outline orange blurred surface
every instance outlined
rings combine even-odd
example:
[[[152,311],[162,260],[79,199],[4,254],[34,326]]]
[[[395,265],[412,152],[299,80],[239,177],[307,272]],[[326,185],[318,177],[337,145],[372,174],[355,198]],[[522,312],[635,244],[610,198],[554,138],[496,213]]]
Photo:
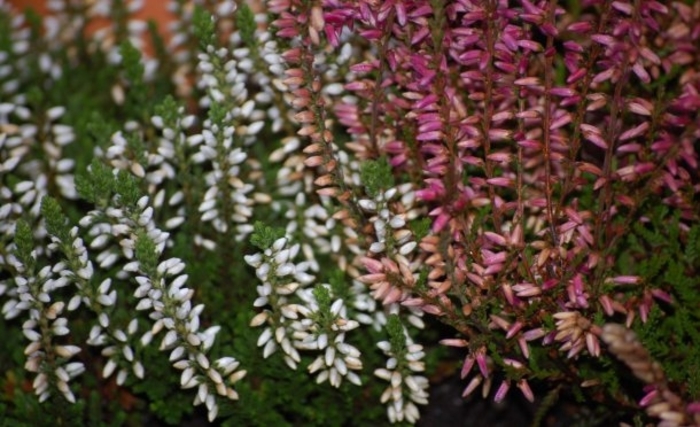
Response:
[[[159,27],[163,24],[168,22],[171,18],[171,14],[167,10],[168,0],[144,0],[142,9],[132,16],[136,19],[148,20],[151,19],[159,23]],[[42,14],[46,14],[46,0],[9,0],[9,3],[20,11],[30,7]],[[95,2],[88,0],[84,0],[87,2]]]
[[[172,20],[173,15],[167,10],[168,0],[144,0],[142,9],[132,15],[132,19],[147,21],[152,20],[157,23],[160,32],[167,42],[168,36],[166,29],[168,23]],[[31,8],[43,15],[47,13],[46,0],[9,0],[9,3],[19,11],[23,11],[27,8]],[[92,33],[106,26],[109,21],[104,18],[92,20],[87,27],[87,32]],[[144,40],[147,52],[151,50],[149,40]],[[94,2],[94,0],[84,0],[87,2]]]

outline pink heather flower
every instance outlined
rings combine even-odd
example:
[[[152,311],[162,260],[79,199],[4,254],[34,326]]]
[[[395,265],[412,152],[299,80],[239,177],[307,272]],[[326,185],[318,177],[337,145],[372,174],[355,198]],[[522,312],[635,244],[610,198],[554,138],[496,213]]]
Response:
[[[641,277],[637,276],[619,276],[611,278],[611,281],[616,284],[637,284],[641,283],[642,279]]]
[[[479,376],[474,376],[476,377],[473,377],[465,388],[462,394],[462,397],[466,397],[470,395],[482,382],[483,381],[483,377]]]
[[[535,398],[527,380],[526,379],[522,379],[518,381],[516,385],[520,390],[524,397],[530,402],[534,402]]]
[[[673,304],[673,299],[670,294],[669,294],[665,291],[658,289],[652,289],[650,292],[655,298],[665,302],[669,304]]]
[[[502,401],[506,397],[507,393],[509,390],[511,385],[510,381],[506,380],[504,380],[500,385],[497,390],[494,396],[494,401],[498,403]]]
[[[469,1],[446,4],[442,13],[427,0],[413,2],[326,2],[307,17],[293,11],[295,6],[274,4],[282,13],[275,22],[285,36],[291,37],[295,28],[324,30],[328,52],[338,47],[348,30],[368,40],[387,40],[384,48],[348,60],[348,76],[326,76],[317,71],[287,74],[288,83],[302,89],[312,81],[342,85],[351,94],[340,103],[326,98],[334,120],[352,139],[346,144],[360,160],[386,156],[398,176],[407,176],[419,186],[415,194],[420,214],[431,219],[430,235],[418,244],[429,267],[428,291],[420,292],[391,276],[402,274],[391,258],[361,258],[359,279],[371,287],[374,296],[385,303],[397,301],[439,316],[454,310],[468,316],[491,288],[486,314],[488,331],[519,343],[506,349],[528,358],[531,345],[559,344],[563,360],[585,352],[597,357],[600,353],[597,326],[590,321],[599,312],[608,316],[625,315],[627,323],[647,319],[655,299],[670,302],[672,297],[661,290],[642,289],[643,295],[631,294],[628,285],[643,285],[635,271],[617,272],[614,256],[607,255],[605,236],[625,233],[609,226],[618,215],[637,215],[643,194],[682,210],[684,225],[698,216],[689,202],[698,164],[694,123],[700,97],[693,69],[682,75],[672,99],[661,101],[637,85],[654,82],[677,66],[693,68],[694,9],[678,3],[671,8],[654,1],[614,1],[601,16],[585,13],[576,21],[563,9],[542,1],[496,2],[493,6]],[[476,364],[479,368],[464,390],[466,396],[479,387],[487,393],[491,386],[493,365],[482,346],[465,357],[461,372],[464,379]],[[523,317],[523,309],[534,309],[544,302],[557,307],[555,331],[547,331],[537,316]],[[306,29],[295,36],[299,47],[284,55],[299,68],[308,60]],[[534,399],[526,379],[507,380],[498,385],[495,398],[501,400],[514,382],[528,400]],[[300,134],[318,135],[316,116],[302,112],[295,116],[303,125]],[[605,279],[618,287],[609,294],[594,293],[591,285]],[[292,105],[301,110],[313,108],[311,93],[298,95]],[[444,291],[460,286],[464,303],[445,297]],[[445,345],[467,347],[472,337],[444,340]],[[323,166],[322,153],[312,153],[306,165]],[[536,250],[527,264],[520,252],[524,247]],[[561,76],[550,73],[556,63],[563,64]],[[434,19],[444,20],[439,32],[430,26]],[[597,208],[587,202],[589,192],[600,202]]]
[[[655,401],[658,396],[658,391],[655,387],[651,386],[646,386],[644,389],[646,393],[640,400],[639,403],[640,406],[643,407],[650,405],[651,403]]]
[[[470,353],[470,354],[466,356],[462,365],[460,376],[463,380],[469,374],[476,361],[476,359],[473,354]]]
[[[486,355],[486,347],[480,347],[476,352],[475,358],[481,374],[484,378],[488,378],[490,373],[488,365],[488,359]]]

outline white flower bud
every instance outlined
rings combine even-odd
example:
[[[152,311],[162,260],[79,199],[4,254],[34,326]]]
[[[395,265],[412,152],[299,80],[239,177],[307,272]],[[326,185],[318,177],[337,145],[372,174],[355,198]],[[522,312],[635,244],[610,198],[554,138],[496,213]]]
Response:
[[[135,376],[140,379],[143,379],[145,374],[144,368],[140,361],[138,361],[134,363],[133,367],[133,371]]]
[[[251,320],[250,325],[252,327],[256,327],[261,325],[265,323],[269,317],[269,312],[265,311],[259,313]]]
[[[115,370],[117,366],[116,362],[112,359],[109,359],[105,365],[103,369],[102,374],[105,379],[109,378]]]
[[[274,340],[268,340],[263,350],[263,358],[266,358],[273,354],[277,348],[277,346]]]
[[[134,354],[132,348],[129,346],[125,346],[122,348],[122,352],[124,356],[127,361],[132,362],[134,358]]]
[[[283,237],[283,238],[278,239],[273,243],[272,248],[271,246],[272,251],[277,252],[283,249],[287,242],[287,239]]]
[[[79,307],[81,302],[81,296],[79,295],[74,295],[69,301],[67,309],[69,311],[73,311]]]
[[[331,346],[326,349],[325,354],[325,359],[326,366],[332,366],[335,358],[336,352],[336,351],[335,347]]]
[[[377,207],[376,202],[373,201],[368,199],[362,199],[358,201],[358,205],[363,209],[367,211],[372,212],[376,211]]]
[[[73,345],[59,345],[54,348],[55,352],[60,356],[65,358],[69,358],[76,354],[80,352],[80,347]]]
[[[318,350],[322,350],[326,348],[328,344],[328,335],[324,333],[319,335],[317,339],[318,345]]]
[[[177,340],[177,335],[176,331],[170,329],[163,339],[161,346],[162,349],[166,349],[172,346]]]
[[[218,384],[223,383],[223,379],[221,375],[217,370],[213,369],[208,369],[207,373],[209,377],[214,383]]]
[[[209,369],[210,365],[210,363],[208,359],[204,353],[197,353],[196,357],[195,358],[197,362],[201,367],[205,369]]]
[[[196,334],[192,333],[191,333],[187,335],[187,339],[188,343],[196,347],[200,345],[201,344],[201,340]]]
[[[118,372],[116,380],[116,383],[121,386],[122,385],[125,383],[128,373],[126,370],[123,369]]]

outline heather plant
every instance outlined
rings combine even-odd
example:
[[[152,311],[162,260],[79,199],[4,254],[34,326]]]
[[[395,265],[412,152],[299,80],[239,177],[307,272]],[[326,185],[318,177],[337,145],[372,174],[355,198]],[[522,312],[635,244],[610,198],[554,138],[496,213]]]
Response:
[[[11,425],[136,425],[147,421],[177,424],[196,413],[225,425],[358,425],[417,422],[429,398],[431,373],[439,359],[463,381],[463,398],[476,393],[500,403],[512,392],[535,404],[537,425],[562,396],[592,409],[599,424],[700,425],[700,283],[697,278],[700,267],[700,6],[691,1],[401,1],[171,1],[172,24],[165,29],[133,19],[139,1],[47,2],[47,16],[17,10],[0,0],[0,296],[2,300],[2,422]]]

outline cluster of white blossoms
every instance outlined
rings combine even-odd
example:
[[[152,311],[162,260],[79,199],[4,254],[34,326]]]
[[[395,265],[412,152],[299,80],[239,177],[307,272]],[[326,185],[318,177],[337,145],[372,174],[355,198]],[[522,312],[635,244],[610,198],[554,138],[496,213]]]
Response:
[[[375,370],[374,375],[390,383],[381,396],[381,402],[387,404],[387,415],[391,423],[405,421],[414,423],[419,419],[420,414],[416,404],[424,405],[428,403],[428,379],[420,374],[426,369],[423,360],[425,353],[421,345],[414,343],[404,329],[403,335],[405,339],[398,350],[395,343],[388,341],[380,341],[377,345],[388,357],[385,368]]]
[[[192,85],[191,75],[193,60],[198,53],[196,48],[197,40],[192,30],[195,26],[194,17],[196,6],[203,6],[206,2],[202,0],[195,0],[184,2],[177,0],[169,0],[167,4],[167,11],[177,18],[167,24],[167,29],[170,37],[167,43],[167,47],[172,59],[177,67],[173,75],[173,79],[177,87],[178,95],[184,97],[191,95]],[[216,18],[216,22],[222,27],[231,28],[231,20],[237,7],[236,3],[232,0],[221,0],[215,4],[211,11]]]
[[[97,323],[93,325],[89,333],[87,345],[102,347],[101,353],[107,360],[102,370],[103,377],[107,378],[116,372],[116,383],[123,386],[131,370],[137,378],[144,379],[146,369],[136,355],[135,346],[137,342],[138,320],[134,317],[125,327],[115,324],[112,315],[117,303],[117,290],[112,286],[113,278],[105,278],[97,287],[85,282],[94,274],[92,263],[88,258],[82,239],[77,236],[77,228],[72,231],[76,238],[72,245],[78,256],[78,264],[85,263],[76,273],[77,279],[78,292],[71,301],[71,308],[77,308],[82,300],[97,316]],[[87,234],[93,237],[90,243],[91,249],[103,250],[95,257],[100,269],[110,269],[117,264],[133,259],[135,255],[135,235],[139,226],[150,230],[149,235],[158,241],[162,251],[167,237],[167,233],[159,233],[152,221],[152,209],[137,213],[133,212],[129,207],[113,203],[116,207],[108,207],[90,212],[80,220],[80,225],[87,230]],[[122,269],[115,277],[119,280],[129,279],[128,269]],[[147,208],[147,198],[141,198],[137,206]]]
[[[346,332],[358,328],[359,322],[349,318],[345,302],[339,298],[332,300],[330,285],[321,285],[313,290],[307,287],[315,278],[306,272],[310,268],[307,261],[294,263],[294,259],[299,253],[300,245],[296,244],[288,247],[288,238],[278,238],[265,251],[244,257],[247,263],[256,268],[256,274],[263,284],[257,287],[259,296],[253,305],[265,308],[251,320],[251,327],[266,325],[258,340],[258,345],[263,347],[263,355],[266,359],[280,347],[284,353],[284,360],[290,368],[295,369],[301,360],[299,351],[317,351],[321,353],[308,367],[309,372],[316,375],[318,384],[328,380],[333,387],[340,387],[343,376],[355,384],[360,385],[360,377],[354,372],[362,368],[359,349],[345,342]]]
[[[47,194],[49,185],[56,185],[62,196],[68,199],[73,199],[77,197],[72,171],[76,161],[64,156],[62,148],[74,141],[75,137],[73,130],[70,126],[59,123],[66,110],[63,106],[52,107],[39,116],[33,114],[29,108],[19,103],[0,103],[0,175],[11,174],[22,179],[11,187],[6,187],[4,180],[0,187],[0,220],[26,212],[33,217],[38,217],[42,198]],[[34,157],[31,152],[38,149],[43,153],[42,157]],[[3,221],[2,227],[6,227],[8,222]]]
[[[108,378],[119,367],[116,380],[117,384],[123,385],[127,378],[128,373],[126,365],[130,364],[135,376],[140,379],[144,378],[145,372],[143,364],[135,356],[133,348],[133,337],[138,327],[138,319],[132,319],[124,331],[111,322],[111,314],[117,303],[117,290],[112,287],[112,278],[105,278],[98,286],[93,285],[92,280],[94,273],[92,262],[89,258],[87,250],[79,233],[78,227],[72,227],[69,235],[71,240],[64,242],[56,235],[51,236],[52,246],[61,247],[66,258],[65,267],[61,271],[61,275],[76,286],[77,292],[70,300],[67,307],[70,312],[76,310],[84,303],[97,317],[97,322],[92,326],[86,344],[103,348],[101,352],[108,360],[103,369],[103,377]]]
[[[127,363],[131,363],[131,368],[135,376],[140,379],[144,378],[145,372],[143,364],[135,356],[133,343],[131,343],[138,329],[138,319],[132,319],[128,325],[126,331],[116,328],[111,332],[111,340],[112,344],[104,347],[101,354],[108,359],[103,368],[102,372],[103,378],[108,378],[117,371],[116,380],[117,385],[123,385],[128,377]],[[92,327],[88,344],[93,345],[101,346],[105,345],[107,336],[103,331],[102,323]]]
[[[362,370],[361,352],[354,346],[345,342],[346,333],[360,326],[358,321],[349,319],[344,299],[337,298],[330,303],[332,292],[329,285],[322,284],[314,290],[308,289],[303,289],[298,292],[299,297],[306,303],[305,318],[292,322],[292,328],[294,329],[295,347],[309,350],[317,350],[322,353],[308,366],[309,373],[317,373],[316,380],[318,384],[328,380],[330,384],[336,388],[340,386],[344,377],[354,384],[361,385],[361,380],[355,371]]]
[[[74,403],[76,399],[68,384],[71,379],[84,372],[85,368],[81,362],[69,360],[81,351],[79,346],[59,343],[56,339],[69,334],[68,321],[63,315],[66,305],[64,301],[56,300],[53,294],[59,289],[69,285],[70,281],[60,274],[66,266],[63,264],[47,265],[36,271],[36,249],[30,253],[9,255],[6,260],[15,273],[13,291],[14,298],[9,299],[4,305],[2,311],[7,319],[15,318],[27,310],[28,318],[22,325],[22,332],[30,342],[23,352],[27,357],[24,369],[37,374],[32,384],[41,403],[50,397],[52,393],[58,391],[70,402]],[[31,232],[28,224],[22,223],[24,235],[31,237]]]
[[[249,158],[247,148],[257,141],[257,136],[269,122],[274,133],[281,128],[282,122],[280,111],[273,104],[275,93],[270,85],[271,77],[282,72],[279,66],[280,59],[274,42],[265,41],[264,32],[256,38],[260,48],[253,51],[248,47],[234,47],[241,44],[241,34],[237,31],[231,35],[231,48],[208,45],[201,50],[197,57],[197,87],[205,93],[200,100],[200,107],[209,108],[209,116],[203,123],[201,134],[193,137],[200,141],[199,150],[193,157],[194,163],[206,163],[211,169],[204,176],[207,188],[198,209],[204,222],[210,222],[217,232],[226,233],[231,223],[235,224],[235,239],[240,241],[253,231],[249,221],[253,214],[253,206],[257,203],[269,203],[271,199],[268,194],[253,192],[262,177],[259,161]],[[260,88],[253,93],[252,87]]]
[[[211,362],[207,354],[214,342],[220,326],[212,326],[200,331],[200,315],[205,307],[201,304],[192,305],[194,290],[185,286],[188,278],[183,272],[186,266],[179,258],[169,258],[154,264],[164,251],[169,234],[156,227],[153,218],[153,208],[149,204],[149,196],[142,196],[134,209],[125,209],[124,224],[129,228],[130,238],[126,244],[134,249],[133,260],[123,266],[123,270],[134,275],[138,286],[133,295],[138,299],[137,310],[150,311],[148,316],[153,322],[151,327],[141,338],[141,344],[146,347],[159,332],[166,331],[158,349],[170,352],[170,360],[175,368],[182,370],[181,385],[184,389],[198,387],[194,405],[203,404],[207,407],[209,420],[215,419],[218,413],[217,395],[233,400],[238,399],[238,394],[231,386],[246,375],[244,370],[236,370],[240,364],[234,357],[225,357]],[[124,354],[128,361],[131,355]],[[139,255],[138,250],[147,251]],[[127,347],[121,347],[123,353]]]
[[[258,297],[254,302],[254,306],[264,309],[251,320],[251,327],[266,325],[257,342],[258,346],[263,347],[263,357],[267,358],[281,347],[285,355],[284,360],[290,368],[295,369],[300,361],[300,356],[292,341],[291,322],[298,319],[301,311],[308,312],[303,306],[292,301],[292,297],[299,288],[313,282],[314,276],[308,273],[309,266],[307,262],[294,263],[294,259],[299,252],[300,246],[296,244],[287,248],[288,238],[279,238],[272,243],[270,247],[253,255],[246,255],[244,258],[247,263],[256,269],[256,276],[263,283],[257,287]]]
[[[130,172],[147,183],[147,192],[151,197],[151,205],[156,212],[165,208],[172,210],[172,214],[164,220],[164,229],[169,230],[175,229],[184,223],[188,214],[184,202],[185,196],[182,190],[182,183],[177,180],[190,165],[192,148],[202,141],[195,138],[187,137],[186,132],[194,126],[196,121],[194,116],[185,114],[184,107],[178,106],[169,98],[159,108],[165,111],[162,115],[151,116],[151,123],[159,133],[155,139],[152,149],[142,144],[143,133],[137,125],[129,126],[128,130],[115,132],[110,139],[111,144],[104,152],[104,156],[113,167]],[[209,249],[213,249],[215,243],[196,236],[197,243]],[[129,143],[130,139],[138,141],[139,152],[134,152],[134,144]]]
[[[24,367],[35,375],[33,387],[41,402],[58,392],[71,402],[75,402],[75,397],[68,384],[70,380],[84,371],[83,363],[71,360],[80,350],[78,346],[65,344],[62,338],[70,333],[66,312],[73,307],[57,298],[57,291],[70,285],[69,269],[65,262],[44,262],[54,249],[51,245],[37,245],[21,259],[17,254],[18,248],[14,241],[20,223],[26,225],[25,237],[44,239],[48,232],[39,220],[42,200],[50,190],[66,199],[75,199],[76,195],[72,172],[75,162],[65,156],[64,148],[75,140],[75,136],[72,126],[61,123],[67,109],[60,105],[47,108],[32,107],[27,95],[21,92],[26,73],[31,31],[22,14],[7,14],[14,17],[9,23],[11,28],[8,50],[0,49],[0,236],[5,244],[0,257],[0,270],[4,271],[0,283],[0,296],[4,297],[1,311],[4,318],[9,320],[23,316],[22,332],[30,342],[23,353],[28,357]],[[46,52],[40,56],[34,67],[35,75],[49,82],[60,77],[61,71]],[[9,5],[3,2],[0,6],[0,12],[9,13]]]
[[[30,342],[24,351],[27,356],[25,367],[28,371],[37,374],[32,384],[41,403],[51,396],[51,383],[55,383],[55,387],[70,403],[75,403],[76,399],[68,384],[69,380],[84,372],[84,365],[80,362],[68,362],[71,358],[80,352],[80,346],[56,344],[52,342],[53,337],[66,335],[70,332],[67,326],[67,317],[60,317],[64,310],[66,304],[61,301],[51,302],[46,291],[54,284],[55,280],[48,278],[50,267],[48,266],[39,272],[37,279],[46,280],[41,289],[37,292],[36,282],[23,284],[23,280],[18,280],[19,295],[22,300],[29,301],[33,307],[29,309],[29,319],[24,322],[22,326],[23,333]],[[51,360],[58,356],[58,361]],[[52,343],[47,347],[46,342]]]
[[[218,416],[220,399],[237,400],[234,384],[247,374],[234,357],[213,358],[210,353],[220,327],[203,320],[204,305],[195,303],[196,287],[189,285],[185,261],[169,254],[176,243],[169,234],[193,227],[193,243],[212,252],[230,236],[239,242],[255,231],[251,224],[256,205],[272,202],[272,210],[289,221],[285,232],[302,243],[292,245],[287,237],[274,240],[259,253],[244,257],[260,281],[254,305],[259,311],[249,325],[263,329],[257,342],[265,358],[280,352],[289,368],[297,369],[303,354],[315,355],[306,368],[318,383],[361,385],[362,351],[350,343],[360,327],[387,328],[390,313],[400,313],[409,323],[422,328],[421,311],[373,298],[369,287],[357,279],[362,269],[356,258],[366,255],[392,258],[415,280],[420,260],[413,259],[416,241],[407,224],[419,215],[413,208],[414,192],[409,184],[381,191],[376,197],[358,200],[354,191],[345,210],[338,209],[327,180],[349,189],[362,188],[359,159],[343,144],[330,143],[339,174],[322,178],[306,163],[300,139],[290,118],[301,101],[288,93],[286,71],[277,43],[265,26],[266,14],[255,15],[254,43],[240,29],[223,31],[229,41],[222,48],[218,39],[198,49],[191,30],[194,8],[173,0],[169,5],[181,18],[170,45],[177,49],[175,81],[199,89],[200,120],[186,113],[186,107],[167,100],[146,115],[125,122],[100,146],[94,147],[95,165],[109,170],[114,185],[96,189],[93,199],[80,193],[94,207],[62,239],[49,232],[53,243],[39,250],[43,259],[60,249],[66,260],[41,269],[34,277],[19,276],[0,284],[0,293],[8,296],[2,312],[8,319],[29,312],[22,331],[29,340],[27,370],[37,373],[34,388],[42,401],[57,390],[71,402],[76,401],[67,382],[85,370],[81,363],[71,361],[80,347],[62,344],[57,338],[69,334],[66,313],[83,308],[95,314],[86,344],[100,348],[105,363],[101,370],[104,378],[115,376],[117,385],[125,385],[130,375],[144,379],[143,350],[159,337],[159,350],[167,353],[184,389],[196,389],[195,405],[205,405],[210,422]],[[0,51],[0,81],[2,93],[13,93],[12,102],[0,103],[0,173],[11,173],[20,180],[0,180],[0,186],[12,181],[13,188],[0,188],[0,228],[28,212],[39,219],[42,199],[52,187],[65,199],[77,198],[73,159],[66,158],[63,147],[75,139],[73,129],[60,123],[67,109],[59,106],[42,111],[29,108],[25,95],[13,95],[19,85],[3,65],[6,57]],[[405,351],[397,351],[384,342],[378,344],[389,360],[375,375],[392,383],[382,397],[391,421],[418,420],[417,404],[425,403],[427,382],[421,375],[423,350],[405,335]],[[144,76],[132,76],[119,66],[129,65],[119,48],[115,19],[90,37],[107,56],[108,63],[122,74],[112,88],[112,101],[126,111],[140,77],[147,82],[158,66],[151,58],[141,58]],[[330,52],[318,52],[317,64],[325,82],[318,94],[326,100],[346,95],[341,81],[353,51],[343,32],[337,59]],[[51,1],[47,30],[57,41],[69,37],[76,17],[68,0]],[[114,6],[130,15],[141,8],[142,0],[96,0],[86,7],[87,17],[107,17]],[[220,30],[234,18],[235,2],[228,0],[213,4],[198,0],[191,3],[213,9]],[[282,135],[282,146],[266,159],[255,158],[262,131]],[[311,285],[322,272],[319,260],[329,258],[343,276],[342,291],[336,283]],[[128,17],[125,37],[139,50],[142,44],[143,22]],[[58,80],[62,71],[48,55],[39,61],[46,80]],[[75,285],[66,303],[52,300],[52,290]],[[266,175],[265,162],[282,163],[275,182]],[[23,271],[15,258],[0,256],[0,265]],[[117,308],[136,313],[122,324],[116,314]],[[134,194],[118,190],[121,181],[133,183]],[[36,220],[35,238],[48,234],[40,220]],[[136,282],[133,306],[128,295],[127,283]],[[15,53],[24,54],[29,45],[17,41]],[[37,156],[32,151],[39,143],[46,156]],[[9,227],[0,234],[11,239],[14,231]],[[356,227],[347,217],[354,216],[363,226]],[[319,185],[329,191],[314,192]],[[89,179],[97,176],[91,166]],[[255,192],[264,187],[269,193]]]
[[[378,192],[373,198],[366,198],[358,200],[358,205],[364,210],[372,215],[369,221],[374,228],[376,240],[370,245],[369,250],[371,254],[379,254],[400,255],[407,258],[417,246],[417,242],[413,238],[413,234],[407,226],[408,221],[415,219],[420,215],[419,211],[413,208],[415,200],[415,193],[410,182]],[[402,208],[400,212],[394,209],[398,207]],[[394,199],[399,203],[391,203]]]
[[[182,370],[180,383],[183,388],[197,388],[197,394],[194,401],[195,405],[203,404],[207,407],[209,420],[213,421],[218,413],[217,395],[233,400],[238,399],[238,394],[231,386],[246,375],[244,370],[237,370],[239,363],[234,357],[225,357],[211,362],[207,354],[213,344],[220,327],[212,326],[204,330],[200,330],[200,315],[205,307],[201,304],[194,306],[191,301],[195,290],[185,287],[188,276],[182,273],[186,265],[178,258],[169,258],[158,264],[154,271],[145,271],[138,261],[128,264],[124,267],[137,273],[136,280],[139,284],[134,296],[140,299],[137,310],[150,310],[149,318],[155,321],[150,330],[141,337],[141,344],[148,346],[156,334],[165,331],[159,347],[160,351],[170,351],[169,359],[175,368]]]
[[[126,29],[126,38],[130,44],[142,51],[145,47],[148,24],[146,20],[136,18],[134,15],[143,10],[144,0],[94,0],[85,5],[87,7],[86,14],[89,18],[101,20],[105,23],[93,33],[92,38],[106,55],[111,64],[117,64],[121,62],[119,39],[120,32]],[[70,1],[62,0],[53,1],[55,10],[64,13],[64,21],[74,15],[74,5],[69,5]],[[120,23],[113,18],[116,8],[129,17],[126,23],[126,28],[120,28]],[[157,62],[153,59],[146,59],[146,75],[152,77],[157,66]],[[67,22],[61,28],[69,28],[76,25],[65,25],[71,23]],[[121,90],[114,86],[113,95]],[[114,100],[118,102],[120,95],[116,95]],[[59,13],[57,17],[62,17]]]

